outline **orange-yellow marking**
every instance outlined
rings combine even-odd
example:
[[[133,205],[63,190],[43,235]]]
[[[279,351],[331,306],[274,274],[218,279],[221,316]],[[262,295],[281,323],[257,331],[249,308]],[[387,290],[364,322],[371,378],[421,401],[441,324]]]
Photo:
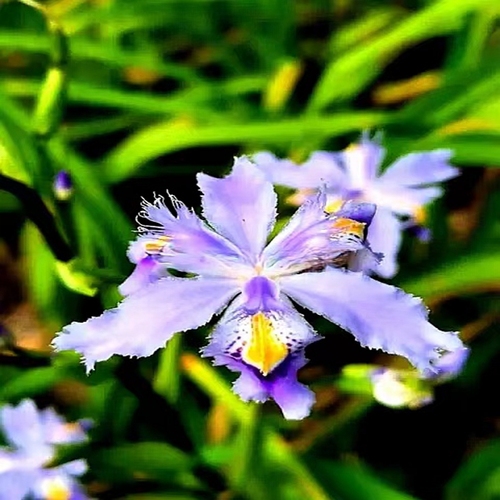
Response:
[[[333,221],[332,228],[341,232],[350,233],[363,238],[365,223],[360,222],[347,218],[339,218]]]
[[[264,376],[270,373],[278,364],[284,360],[288,353],[287,347],[274,334],[272,322],[261,312],[252,316],[251,321],[251,336],[250,340],[247,344],[243,353],[243,358],[246,362],[259,369]]]
[[[419,206],[414,212],[414,219],[417,224],[422,225],[424,224],[427,218],[425,209],[423,206]]]
[[[144,246],[146,253],[160,253],[168,242],[171,240],[168,236],[160,236],[155,240],[149,241],[144,244]]]

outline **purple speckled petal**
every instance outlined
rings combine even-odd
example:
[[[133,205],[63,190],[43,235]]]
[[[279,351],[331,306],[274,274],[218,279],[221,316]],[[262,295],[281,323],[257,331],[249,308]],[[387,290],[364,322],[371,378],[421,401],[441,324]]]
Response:
[[[374,266],[371,270],[375,273],[385,278],[392,278],[398,272],[398,267],[397,256],[401,245],[402,237],[402,223],[391,211],[383,207],[379,207],[368,229],[367,240],[372,250],[383,255],[382,259],[379,264]]]
[[[247,254],[248,258],[254,263],[264,246],[275,221],[277,198],[272,185],[261,171],[245,157],[236,159],[231,174],[221,179],[212,177],[201,173],[197,176],[199,187],[203,193],[202,202],[204,215],[217,231],[231,241]]]
[[[453,153],[451,150],[441,149],[427,152],[413,153],[404,156],[400,158],[389,167],[379,178],[381,182],[401,186],[413,187],[436,183],[448,180],[459,175],[459,170],[448,163]]]
[[[206,323],[227,304],[238,291],[238,285],[231,280],[202,278],[194,279],[164,278],[127,297],[116,309],[105,311],[101,316],[92,318],[83,323],[73,323],[65,327],[53,341],[53,345],[56,350],[74,350],[82,354],[89,372],[96,362],[105,360],[116,354],[127,356],[148,356],[161,347],[176,333],[196,328]]]
[[[383,350],[388,353],[404,356],[421,371],[437,372],[433,365],[440,357],[440,352],[451,351],[462,348],[463,344],[456,333],[440,331],[427,321],[428,312],[420,299],[404,293],[402,290],[376,281],[362,274],[336,269],[328,269],[321,273],[308,273],[285,277],[280,280],[282,291],[303,306],[325,317],[353,334],[362,345],[371,348]]]

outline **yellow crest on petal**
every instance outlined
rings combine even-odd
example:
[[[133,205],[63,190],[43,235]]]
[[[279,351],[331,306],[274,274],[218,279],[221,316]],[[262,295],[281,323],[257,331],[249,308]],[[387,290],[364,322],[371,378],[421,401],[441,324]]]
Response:
[[[288,351],[287,346],[279,340],[275,333],[272,322],[264,313],[260,312],[251,316],[251,336],[244,349],[242,355],[244,361],[260,370],[263,375],[267,375],[286,358]]]
[[[339,218],[334,220],[332,225],[332,229],[343,233],[347,233],[355,235],[361,238],[363,237],[366,224],[361,222],[356,221],[348,218]]]
[[[59,478],[51,478],[45,480],[42,485],[42,490],[45,500],[69,500],[71,496],[71,492],[68,486],[64,481]]]

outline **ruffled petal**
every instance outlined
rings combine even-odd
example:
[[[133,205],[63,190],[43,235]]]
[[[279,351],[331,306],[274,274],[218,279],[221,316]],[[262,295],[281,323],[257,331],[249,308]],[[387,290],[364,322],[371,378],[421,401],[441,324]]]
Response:
[[[371,348],[380,349],[388,353],[404,356],[421,371],[437,372],[433,364],[440,358],[441,353],[463,348],[463,344],[456,333],[440,331],[427,321],[428,312],[420,299],[404,293],[399,289],[376,281],[362,274],[336,269],[328,269],[321,273],[308,273],[282,278],[280,284],[283,292],[303,306],[325,317],[353,334],[362,345]]]
[[[88,371],[92,370],[95,362],[105,360],[116,354],[141,357],[148,356],[161,347],[176,333],[196,328],[208,322],[212,316],[220,311],[239,290],[235,282],[223,279],[189,279],[165,278],[124,299],[117,308],[105,311],[101,316],[92,318],[83,323],[73,323],[64,328],[54,340],[53,345],[56,350],[75,350],[83,356]]]
[[[300,166],[287,159],[280,159],[268,152],[261,152],[251,156],[256,165],[267,177],[273,184],[285,186],[297,189],[316,189],[326,185],[340,188],[345,182],[345,174],[341,167],[336,154],[320,151],[311,154],[307,161]]]
[[[131,243],[128,251],[128,255],[131,261],[139,265],[139,270],[122,287],[122,293],[128,294],[130,289],[134,290],[143,282],[154,281],[165,272],[164,268],[172,268],[180,271],[207,276],[227,276],[232,274],[234,266],[241,265],[244,259],[243,255],[235,245],[211,229],[195,214],[173,196],[169,197],[173,210],[168,208],[163,197],[157,196],[152,204],[146,201],[142,203],[143,210],[139,213],[139,219],[143,222],[139,228],[141,234],[137,240]]]
[[[199,186],[203,194],[202,203],[204,215],[217,231],[238,246],[254,262],[266,243],[268,235],[274,224],[276,213],[277,198],[272,185],[260,171],[245,157],[236,159],[231,174],[222,179],[216,178],[200,173],[197,177]]]
[[[395,162],[380,176],[379,181],[385,183],[402,186],[413,187],[436,183],[448,180],[460,174],[459,170],[448,163],[453,153],[452,150],[440,149],[433,151],[409,154],[400,158]]]
[[[384,255],[380,262],[371,268],[373,272],[384,278],[391,278],[396,275],[398,268],[397,256],[401,245],[402,237],[402,223],[391,211],[381,207],[379,207],[368,229],[367,240],[371,248],[376,253]]]

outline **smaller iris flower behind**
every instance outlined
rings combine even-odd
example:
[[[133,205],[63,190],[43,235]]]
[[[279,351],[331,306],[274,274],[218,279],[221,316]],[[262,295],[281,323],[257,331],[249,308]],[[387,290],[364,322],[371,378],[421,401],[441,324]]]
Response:
[[[221,179],[198,173],[205,222],[172,197],[173,212],[160,197],[150,204],[144,201],[140,218],[148,222],[140,228],[139,238],[130,245],[129,256],[137,267],[119,289],[126,297],[119,306],[85,322],[69,324],[52,342],[57,350],[72,349],[82,354],[88,371],[98,362],[117,354],[129,356],[148,356],[163,346],[175,333],[197,328],[224,311],[202,354],[240,374],[233,387],[243,400],[264,401],[271,397],[280,406],[286,418],[301,419],[308,415],[314,400],[313,393],[297,381],[297,372],[306,362],[305,347],[320,338],[293,305],[292,301],[326,318],[352,333],[362,345],[405,356],[420,370],[431,370],[443,352],[455,351],[463,345],[456,334],[438,330],[427,321],[427,312],[420,300],[390,286],[373,280],[361,272],[379,259],[365,244],[365,234],[376,208],[373,204],[345,203],[337,212],[325,213],[326,197],[322,192],[302,205],[284,228],[268,243],[268,239],[275,222],[277,198],[272,185],[261,171],[245,157],[236,160],[231,175]],[[188,274],[184,278],[169,274],[171,269]]]
[[[55,460],[58,445],[77,444],[87,440],[85,433],[80,423],[67,423],[51,408],[39,410],[32,400],[24,400],[16,406],[5,405],[0,410],[0,422],[2,433],[8,446],[0,449],[0,500],[24,500],[28,498],[38,500],[84,500],[88,498],[84,493],[76,478],[84,474],[88,468],[85,460],[80,459],[52,467],[51,463]]]
[[[297,189],[297,193],[288,200],[294,204],[300,204],[320,188],[325,189],[328,196],[327,210],[333,210],[346,200],[355,200],[377,204],[377,212],[369,228],[367,239],[373,251],[381,253],[384,257],[380,264],[373,271],[384,278],[392,278],[398,271],[397,256],[401,243],[403,230],[407,229],[422,240],[427,240],[430,236],[429,230],[422,225],[425,218],[424,206],[442,195],[442,190],[437,184],[457,176],[460,172],[448,163],[452,152],[444,149],[410,154],[401,157],[381,173],[380,168],[385,151],[376,140],[372,140],[364,133],[359,143],[351,146],[341,152],[328,152],[320,151],[313,153],[305,163],[299,166],[288,160],[280,160],[270,153],[266,152],[254,154],[254,160],[273,183]]]

